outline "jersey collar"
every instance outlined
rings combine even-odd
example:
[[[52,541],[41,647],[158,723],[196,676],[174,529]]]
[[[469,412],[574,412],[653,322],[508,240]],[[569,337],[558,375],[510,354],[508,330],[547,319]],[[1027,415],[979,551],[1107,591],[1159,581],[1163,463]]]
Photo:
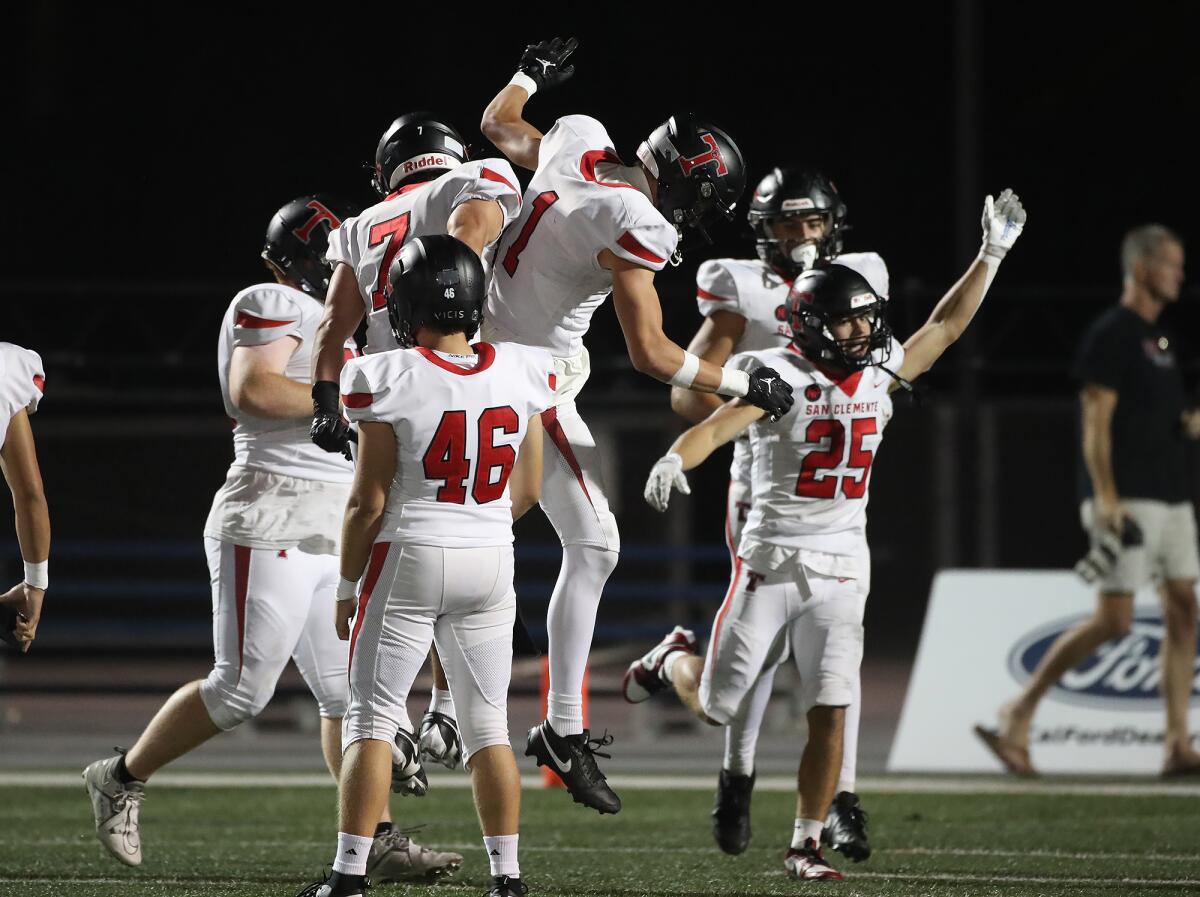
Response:
[[[865,369],[861,369],[848,373],[840,372],[808,357],[793,344],[789,344],[787,350],[792,353],[803,358],[827,379],[849,396],[853,396],[859,386]]]
[[[386,196],[384,200],[385,202],[406,193],[411,192],[426,186],[433,181],[422,181],[416,183],[405,185]]]
[[[444,359],[428,348],[422,347],[415,347],[417,352],[427,360],[446,371],[462,376],[467,376],[477,374],[489,368],[495,359],[495,347],[483,341],[472,346],[479,359],[478,363],[474,367],[465,368]]]

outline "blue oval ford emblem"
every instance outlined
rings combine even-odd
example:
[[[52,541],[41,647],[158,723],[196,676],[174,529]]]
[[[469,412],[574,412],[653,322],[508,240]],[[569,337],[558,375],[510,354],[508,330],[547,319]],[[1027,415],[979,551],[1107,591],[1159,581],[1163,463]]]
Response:
[[[1164,624],[1157,613],[1145,610],[1136,615],[1129,635],[1104,644],[1076,668],[1070,671],[1051,689],[1050,696],[1067,703],[1111,707],[1115,701],[1127,709],[1162,712],[1162,703],[1159,688],[1161,676],[1159,654],[1165,634]],[[1015,644],[1009,655],[1009,671],[1021,683],[1027,681],[1051,645],[1061,634],[1088,617],[1082,614],[1042,626],[1026,635]],[[1192,703],[1200,699],[1200,691],[1193,680]]]

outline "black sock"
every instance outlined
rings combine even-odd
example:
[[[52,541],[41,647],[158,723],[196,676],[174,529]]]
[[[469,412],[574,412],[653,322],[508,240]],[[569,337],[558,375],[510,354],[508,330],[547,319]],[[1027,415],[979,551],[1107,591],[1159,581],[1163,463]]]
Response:
[[[333,897],[339,897],[344,894],[353,893],[361,891],[365,882],[366,876],[350,875],[332,871],[326,883],[331,889]]]
[[[392,822],[380,822],[377,826],[374,835],[375,839],[392,832],[394,827]]]
[[[126,765],[125,755],[120,755],[113,771],[116,778],[123,784],[129,784],[141,781],[131,774]]]

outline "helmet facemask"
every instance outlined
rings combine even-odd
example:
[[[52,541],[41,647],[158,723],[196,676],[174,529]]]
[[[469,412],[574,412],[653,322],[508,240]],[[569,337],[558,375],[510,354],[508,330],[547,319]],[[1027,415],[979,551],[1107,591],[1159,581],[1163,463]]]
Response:
[[[892,342],[892,331],[886,319],[886,300],[872,294],[869,301],[857,308],[836,314],[802,300],[805,294],[801,294],[793,301],[791,314],[794,343],[809,359],[842,371],[851,372],[882,364],[890,358]],[[832,328],[837,322],[864,315],[868,316],[871,330],[864,336],[854,336],[838,340]],[[854,350],[861,346],[865,349],[860,353]]]

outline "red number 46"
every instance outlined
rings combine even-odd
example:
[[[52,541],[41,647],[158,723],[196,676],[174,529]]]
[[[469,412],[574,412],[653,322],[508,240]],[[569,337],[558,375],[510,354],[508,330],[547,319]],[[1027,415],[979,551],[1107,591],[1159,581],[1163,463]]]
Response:
[[[477,420],[479,450],[471,492],[475,504],[489,503],[502,497],[516,460],[516,451],[512,445],[494,445],[496,430],[508,435],[519,433],[520,421],[514,408],[505,406],[486,409]],[[466,503],[466,482],[471,474],[471,460],[466,457],[467,424],[465,411],[446,411],[422,459],[426,479],[443,481],[437,492],[436,501],[461,504]]]
[[[845,450],[845,427],[837,419],[818,419],[811,422],[805,433],[806,443],[819,443],[828,438],[828,449],[810,451],[804,458],[796,487],[796,494],[800,497],[830,499],[835,497],[840,482],[841,491],[848,499],[862,499],[866,492],[870,467],[875,453],[862,447],[863,437],[877,434],[876,418],[859,418],[851,421],[851,436],[848,457]],[[844,457],[847,471],[844,475],[818,474],[842,466]],[[859,471],[858,477],[852,475],[850,471]]]

